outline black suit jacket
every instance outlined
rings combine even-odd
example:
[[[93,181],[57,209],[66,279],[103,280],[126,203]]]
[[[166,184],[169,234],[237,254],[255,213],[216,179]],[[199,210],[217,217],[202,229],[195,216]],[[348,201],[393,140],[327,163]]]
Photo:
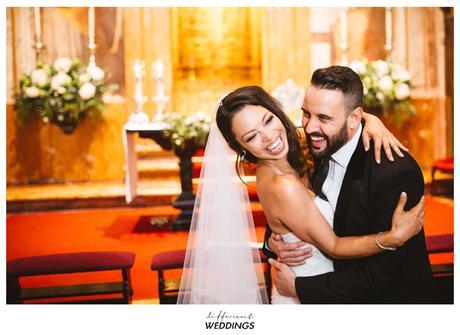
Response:
[[[334,260],[334,272],[308,277],[297,277],[295,283],[297,294],[302,303],[432,303],[432,274],[426,250],[424,234],[423,230],[408,241],[405,245],[395,251],[384,251],[378,254],[364,258],[348,260]],[[401,192],[405,191],[408,195],[406,210],[417,204],[424,191],[423,175],[416,161],[408,154],[403,159],[394,154],[395,162],[389,162],[382,150],[381,164],[376,164],[373,150],[365,151],[361,138],[347,168],[338,198],[334,219],[334,230],[337,236],[356,236],[376,233],[390,229],[392,216]],[[277,256],[264,248],[268,257]],[[266,241],[271,233],[267,228]]]

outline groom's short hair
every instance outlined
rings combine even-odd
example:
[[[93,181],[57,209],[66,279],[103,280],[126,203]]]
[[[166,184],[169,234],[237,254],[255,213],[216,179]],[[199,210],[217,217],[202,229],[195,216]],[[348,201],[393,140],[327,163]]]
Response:
[[[330,66],[330,67],[318,69],[313,73],[311,80],[311,84],[317,88],[335,90],[340,90],[344,96],[345,111],[349,113],[358,107],[362,107],[363,97],[363,85],[359,75],[354,72],[351,68],[343,66]]]

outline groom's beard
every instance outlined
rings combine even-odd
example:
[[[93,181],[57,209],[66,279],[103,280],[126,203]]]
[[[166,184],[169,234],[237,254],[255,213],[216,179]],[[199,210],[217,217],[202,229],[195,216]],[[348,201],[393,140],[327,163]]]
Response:
[[[321,159],[325,157],[329,157],[341,148],[345,144],[348,142],[349,132],[348,134],[347,122],[345,121],[343,125],[337,134],[329,138],[329,137],[322,133],[318,132],[311,133],[306,135],[306,139],[309,150],[312,155],[314,159]],[[325,137],[326,141],[326,146],[324,149],[320,150],[315,149],[312,145],[312,141],[311,136],[320,136]]]

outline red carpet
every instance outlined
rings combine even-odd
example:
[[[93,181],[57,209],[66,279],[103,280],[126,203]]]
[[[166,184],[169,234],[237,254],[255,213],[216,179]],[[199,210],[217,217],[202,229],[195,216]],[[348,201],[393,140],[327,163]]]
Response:
[[[89,210],[53,212],[11,215],[7,217],[7,260],[22,257],[55,253],[90,251],[130,251],[136,253],[136,258],[132,271],[132,277],[134,289],[134,300],[141,300],[158,298],[158,288],[157,275],[150,270],[151,257],[156,253],[164,251],[186,247],[187,239],[187,232],[165,232],[149,230],[147,221],[143,216],[174,216],[178,211],[171,207],[154,207],[156,208]],[[453,203],[444,203],[427,196],[425,232],[434,235],[453,232]],[[63,285],[63,279],[77,283],[103,281],[110,281],[118,277],[118,273],[87,273],[76,275],[42,276],[25,278],[22,283],[24,286],[35,285]],[[259,225],[256,229],[259,242],[263,239],[264,227],[260,225],[263,221],[263,216],[258,205],[254,208],[256,220]],[[448,255],[439,255],[431,260],[436,262],[453,261],[453,254]]]

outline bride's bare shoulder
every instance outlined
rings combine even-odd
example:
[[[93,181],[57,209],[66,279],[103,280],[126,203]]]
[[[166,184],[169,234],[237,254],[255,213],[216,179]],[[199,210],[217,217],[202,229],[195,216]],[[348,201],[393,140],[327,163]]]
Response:
[[[304,194],[306,195],[308,191],[299,179],[292,175],[276,175],[271,178],[270,183],[267,183],[267,191],[272,194],[275,198],[284,199],[294,197],[300,197]]]

